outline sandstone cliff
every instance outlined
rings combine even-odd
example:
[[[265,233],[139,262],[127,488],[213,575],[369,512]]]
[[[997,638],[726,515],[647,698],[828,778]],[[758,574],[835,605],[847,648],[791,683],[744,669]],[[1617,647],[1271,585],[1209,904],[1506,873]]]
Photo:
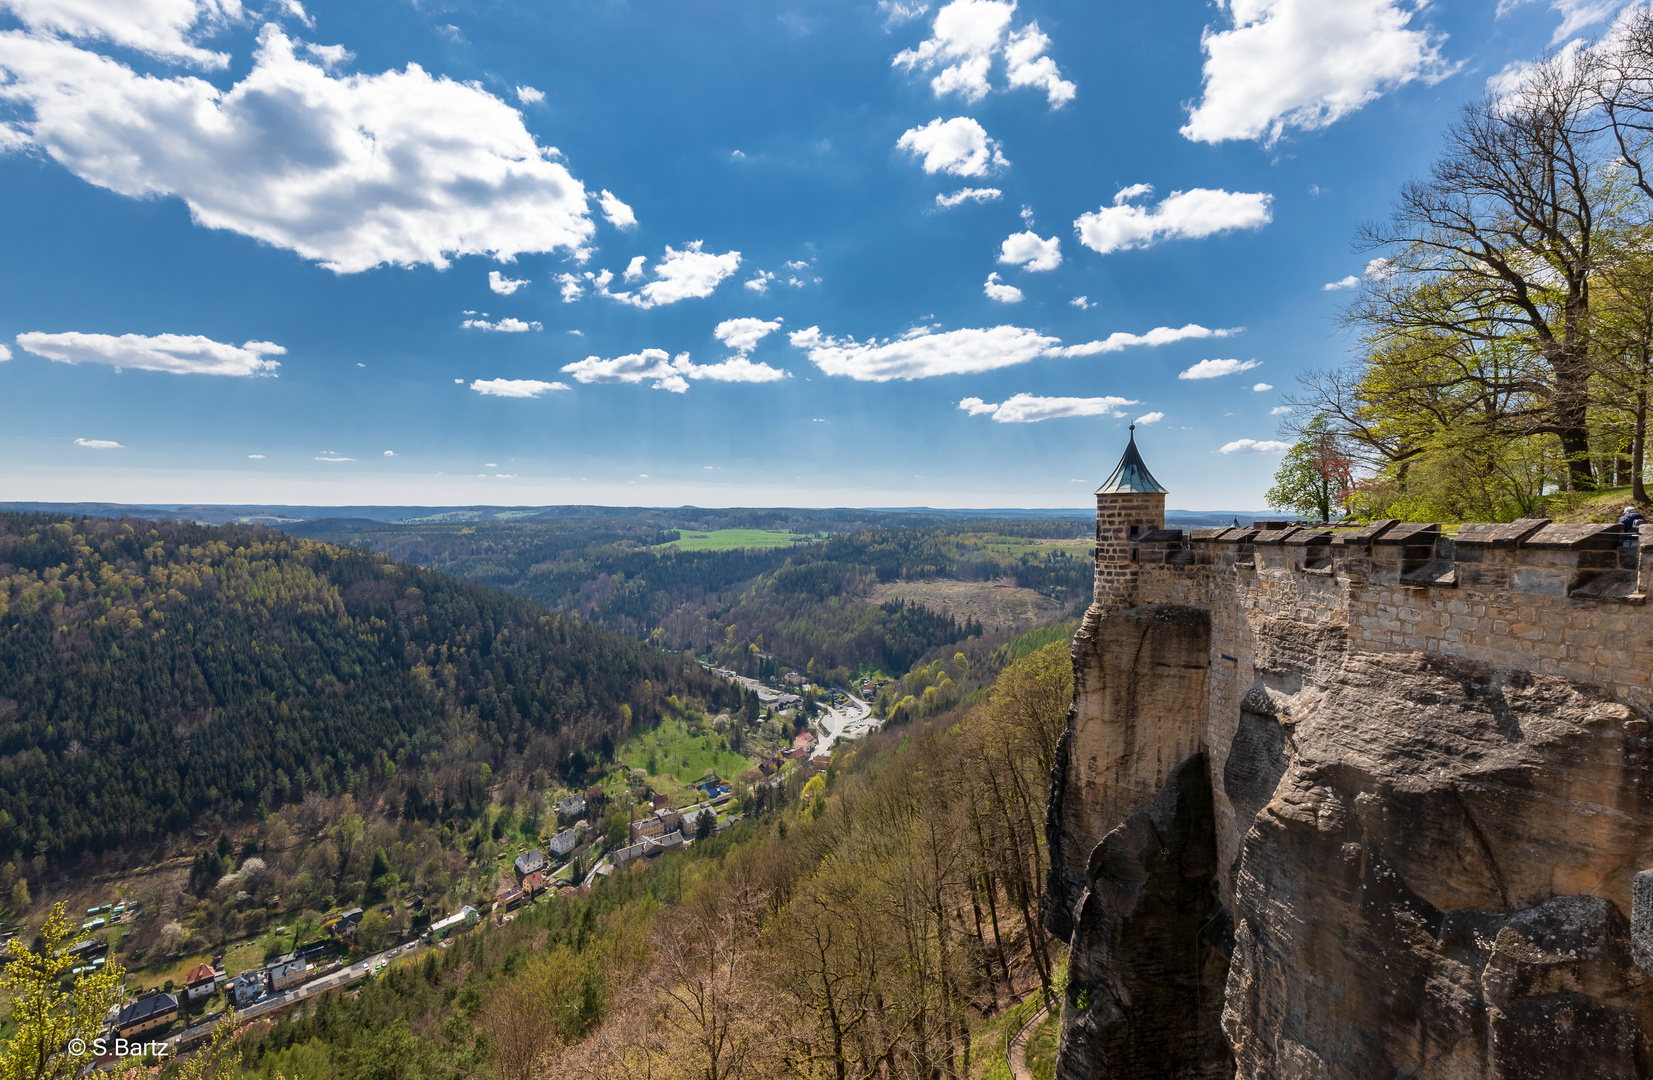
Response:
[[[1539,596],[1503,580],[1480,591],[1456,586],[1451,550],[1431,547],[1413,559],[1432,579],[1406,587],[1366,539],[1316,563],[1313,547],[1272,562],[1260,546],[1173,544],[1143,554],[1136,606],[1092,610],[1074,638],[1075,702],[1056,766],[1048,827],[1052,857],[1044,920],[1073,944],[1060,1077],[1428,1078],[1653,1077],[1653,977],[1653,920],[1653,858],[1653,745],[1645,715],[1653,617],[1638,603],[1601,602],[1577,576]]]

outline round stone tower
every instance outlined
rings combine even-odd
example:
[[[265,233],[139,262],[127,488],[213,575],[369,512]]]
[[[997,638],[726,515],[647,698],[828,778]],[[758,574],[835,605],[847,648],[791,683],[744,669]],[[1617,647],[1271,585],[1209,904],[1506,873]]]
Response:
[[[1134,603],[1139,563],[1138,540],[1146,534],[1163,528],[1166,489],[1157,482],[1146,466],[1135,443],[1133,423],[1128,444],[1117,466],[1096,492],[1097,506],[1094,608],[1106,611],[1129,606]]]

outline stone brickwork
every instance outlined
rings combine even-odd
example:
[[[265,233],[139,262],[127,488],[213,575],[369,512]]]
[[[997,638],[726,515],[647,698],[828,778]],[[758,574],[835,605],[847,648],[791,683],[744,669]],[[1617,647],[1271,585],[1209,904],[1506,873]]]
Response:
[[[1104,611],[1133,604],[1142,543],[1148,537],[1157,536],[1163,531],[1165,495],[1161,493],[1097,494],[1095,602]]]

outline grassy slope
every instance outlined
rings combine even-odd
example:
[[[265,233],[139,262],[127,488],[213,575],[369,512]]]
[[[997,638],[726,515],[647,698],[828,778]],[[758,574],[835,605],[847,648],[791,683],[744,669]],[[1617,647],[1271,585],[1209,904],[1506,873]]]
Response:
[[[680,539],[660,546],[656,550],[670,548],[691,551],[786,547],[796,542],[809,541],[810,537],[785,531],[750,529],[724,529],[707,532],[693,532],[684,530]]]

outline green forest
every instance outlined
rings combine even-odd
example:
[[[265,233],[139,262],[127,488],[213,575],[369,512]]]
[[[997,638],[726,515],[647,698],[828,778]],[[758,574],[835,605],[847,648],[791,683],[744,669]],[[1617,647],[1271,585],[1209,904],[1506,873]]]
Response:
[[[200,819],[229,820],[318,794],[324,798],[439,764],[449,755],[494,762],[520,757],[527,771],[583,773],[585,752],[654,721],[669,694],[710,693],[707,677],[655,648],[515,597],[380,555],[246,526],[216,526],[3,513],[0,523],[0,861],[47,860],[113,848],[154,846]]]

